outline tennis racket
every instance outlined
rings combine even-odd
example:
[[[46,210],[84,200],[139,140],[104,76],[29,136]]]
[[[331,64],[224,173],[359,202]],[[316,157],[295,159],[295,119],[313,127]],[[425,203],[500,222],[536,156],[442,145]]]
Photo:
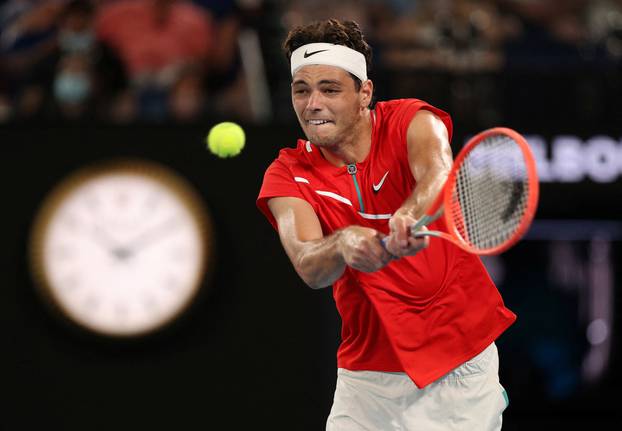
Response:
[[[525,139],[517,132],[507,128],[497,127],[482,132],[470,139],[457,156],[442,191],[418,222],[411,227],[411,235],[415,237],[432,236],[448,240],[469,252],[481,255],[497,254],[506,250],[518,241],[527,230],[534,216],[538,204],[539,187],[535,160]],[[436,220],[444,214],[448,232],[422,230],[420,229]]]

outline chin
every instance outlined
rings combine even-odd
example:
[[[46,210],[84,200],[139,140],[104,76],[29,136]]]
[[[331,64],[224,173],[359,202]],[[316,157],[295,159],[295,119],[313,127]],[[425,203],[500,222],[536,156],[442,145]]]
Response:
[[[327,148],[331,147],[335,145],[335,143],[334,139],[321,138],[319,139],[310,139],[310,140],[313,144],[318,146],[321,147]]]
[[[307,135],[308,140],[314,144],[320,146],[325,147],[329,147],[334,145],[338,141],[336,137],[334,136],[319,135],[315,134],[316,135]]]

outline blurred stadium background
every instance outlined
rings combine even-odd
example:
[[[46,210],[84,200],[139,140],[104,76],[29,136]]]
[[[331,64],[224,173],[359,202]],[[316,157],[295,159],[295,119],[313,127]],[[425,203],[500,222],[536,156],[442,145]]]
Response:
[[[319,0],[108,0],[8,0],[0,3],[0,141],[5,149],[3,231],[5,277],[0,306],[4,322],[5,392],[0,428],[10,430],[42,429],[260,429],[322,430],[332,401],[336,371],[335,352],[339,339],[339,322],[329,289],[319,292],[306,288],[293,271],[275,235],[253,204],[265,169],[281,147],[293,145],[301,134],[290,105],[288,67],[280,51],[281,41],[291,26],[329,17],[353,19],[362,25],[374,50],[373,78],[377,99],[418,97],[450,112],[455,122],[454,151],[473,133],[500,124],[525,134],[537,157],[542,182],[540,207],[533,226],[523,242],[503,255],[484,260],[508,305],[520,318],[500,339],[501,377],[511,399],[504,418],[504,430],[536,430],[575,425],[596,430],[611,430],[620,417],[615,401],[620,388],[620,325],[622,268],[622,0],[344,0],[340,2]],[[203,284],[205,292],[179,320],[163,331],[134,340],[114,341],[65,325],[49,312],[35,290],[28,259],[29,235],[41,202],[64,177],[87,164],[123,157],[143,158],[171,167],[195,186],[209,208],[216,228],[215,265]],[[219,160],[205,151],[203,140],[211,125],[223,120],[239,121],[247,130],[247,146],[239,158]]]

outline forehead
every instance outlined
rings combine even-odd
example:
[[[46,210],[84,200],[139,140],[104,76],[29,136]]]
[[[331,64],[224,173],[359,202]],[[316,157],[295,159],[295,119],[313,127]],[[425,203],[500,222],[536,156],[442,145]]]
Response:
[[[336,81],[344,83],[351,78],[348,72],[339,67],[326,65],[306,65],[297,70],[292,79],[292,83],[296,83],[303,82],[308,84],[312,84],[327,80]]]

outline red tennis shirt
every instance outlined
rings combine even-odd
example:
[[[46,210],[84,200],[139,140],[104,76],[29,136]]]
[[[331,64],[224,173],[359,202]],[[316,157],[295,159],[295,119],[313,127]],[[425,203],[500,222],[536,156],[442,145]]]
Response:
[[[406,372],[418,387],[424,387],[482,351],[515,321],[516,316],[504,306],[503,300],[478,257],[462,250],[448,241],[431,237],[429,247],[414,256],[396,260],[377,272],[366,273],[347,267],[344,273],[333,285],[333,295],[342,321],[341,342],[337,356],[338,367],[354,370]],[[389,218],[412,192],[416,184],[408,163],[406,133],[410,122],[418,110],[426,108],[444,121],[451,139],[452,123],[448,114],[418,99],[402,99],[377,103],[372,115],[372,136],[370,153],[363,162],[338,168],[325,160],[318,148],[308,141],[298,140],[296,148],[284,148],[266,171],[257,204],[273,226],[279,228],[266,203],[273,197],[294,197],[306,200],[313,208],[320,221],[325,236],[337,230],[352,225],[366,226],[387,234]],[[432,230],[447,230],[442,218],[428,226]]]

